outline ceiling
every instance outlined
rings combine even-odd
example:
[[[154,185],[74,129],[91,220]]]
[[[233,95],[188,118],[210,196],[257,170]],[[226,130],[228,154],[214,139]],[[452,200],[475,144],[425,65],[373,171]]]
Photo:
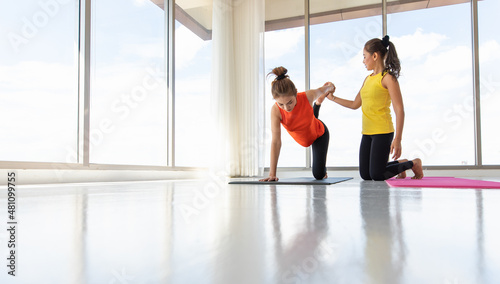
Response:
[[[311,25],[329,22],[339,21],[379,15],[382,13],[382,7],[381,0],[310,0],[309,5]],[[177,20],[190,29],[196,34],[205,40],[211,39],[213,0],[175,0],[176,8],[175,15]],[[304,0],[265,0],[265,7],[266,31],[276,30],[302,26],[304,25]],[[436,7],[471,2],[469,0],[387,0],[387,7],[388,13],[392,13]],[[150,0],[163,9],[164,0]],[[234,0],[236,6],[240,0]]]

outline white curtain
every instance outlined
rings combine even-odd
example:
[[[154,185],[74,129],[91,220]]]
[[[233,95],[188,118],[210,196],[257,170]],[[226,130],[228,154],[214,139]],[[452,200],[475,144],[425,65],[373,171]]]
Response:
[[[212,46],[213,50],[212,67],[212,114],[215,130],[211,141],[215,141],[213,167],[218,173],[228,176],[252,176],[263,175],[263,116],[264,70],[263,65],[264,13],[264,0],[213,0]]]

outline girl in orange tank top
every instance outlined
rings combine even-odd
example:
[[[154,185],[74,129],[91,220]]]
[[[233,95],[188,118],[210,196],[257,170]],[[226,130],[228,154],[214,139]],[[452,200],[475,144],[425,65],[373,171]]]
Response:
[[[327,177],[326,168],[326,160],[329,142],[329,132],[326,126],[318,117],[321,104],[326,97],[331,99],[335,90],[335,86],[330,82],[325,83],[322,87],[304,92],[298,93],[293,83],[286,74],[288,70],[283,67],[276,67],[270,74],[277,75],[272,84],[272,93],[276,102],[271,111],[271,128],[272,132],[271,155],[271,162],[269,176],[259,181],[278,181],[276,174],[278,160],[281,148],[281,124],[285,128],[295,141],[304,147],[312,146],[313,158],[313,176],[319,180]]]

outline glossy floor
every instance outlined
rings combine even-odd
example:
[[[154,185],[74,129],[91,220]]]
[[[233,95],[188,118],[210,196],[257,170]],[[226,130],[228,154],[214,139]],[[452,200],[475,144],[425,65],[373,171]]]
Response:
[[[227,185],[225,180],[136,182],[59,185],[17,186],[16,277],[9,275],[8,261],[10,232],[4,229],[0,232],[0,252],[1,256],[0,283],[58,284],[81,283],[212,283],[216,284],[263,283],[440,283],[445,284],[500,283],[500,190],[390,188],[383,182],[367,182],[356,179],[328,186]],[[3,189],[0,198],[0,220],[8,229],[7,196]]]

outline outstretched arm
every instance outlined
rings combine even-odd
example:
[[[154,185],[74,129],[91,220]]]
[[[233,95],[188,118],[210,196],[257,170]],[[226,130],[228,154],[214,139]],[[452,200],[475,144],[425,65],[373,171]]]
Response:
[[[271,111],[271,123],[272,137],[271,148],[270,167],[269,176],[264,179],[259,180],[262,181],[277,181],[278,179],[276,175],[277,171],[277,167],[281,146],[281,136],[280,113],[279,108],[274,104]]]
[[[358,109],[361,105],[361,100],[360,93],[358,93],[354,100],[348,100],[337,97],[332,95],[332,96],[331,100],[337,103],[342,106],[352,109]]]
[[[352,109],[357,109],[360,107],[361,107],[362,102],[360,94],[360,91],[359,91],[354,100],[348,100],[335,96],[332,94],[328,96],[329,99],[337,103],[342,106]]]
[[[312,105],[314,101],[318,100],[319,98],[323,97],[323,101],[325,97],[331,97],[335,91],[335,86],[334,84],[330,82],[326,82],[322,87],[316,89],[312,89],[305,92],[308,98],[309,103]]]

